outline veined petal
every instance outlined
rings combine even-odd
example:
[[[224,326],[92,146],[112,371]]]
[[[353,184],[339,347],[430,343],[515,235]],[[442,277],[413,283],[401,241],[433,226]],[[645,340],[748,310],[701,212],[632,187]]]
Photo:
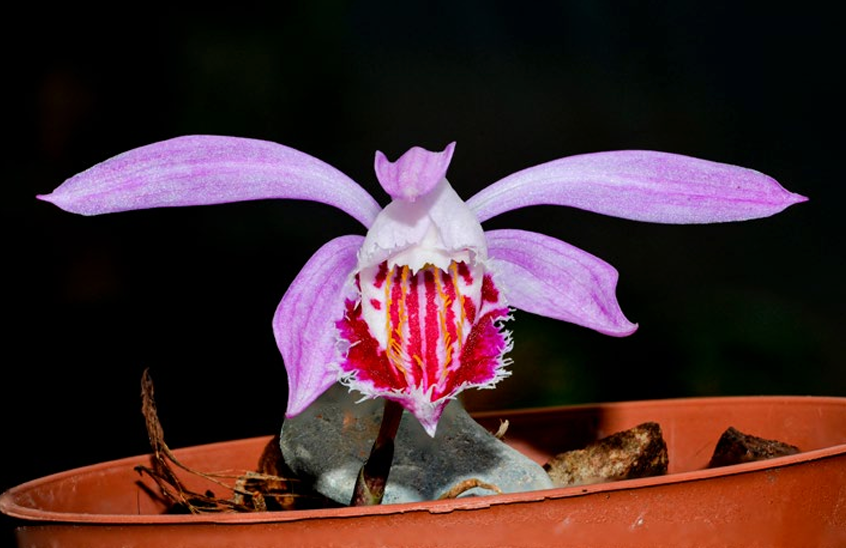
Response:
[[[404,154],[395,162],[390,162],[381,151],[377,151],[374,166],[378,180],[385,191],[395,200],[400,199],[413,202],[419,197],[427,194],[444,178],[452,158],[456,142],[451,142],[443,152],[432,152],[419,147],[413,147]]]
[[[288,288],[277,309],[273,319],[273,331],[287,371],[289,387],[288,404],[286,416],[296,416],[338,380],[337,365],[341,357],[338,345],[338,333],[334,323],[343,316],[346,299],[354,299],[357,292],[351,282],[351,276],[356,266],[356,253],[363,240],[361,236],[350,235],[337,238],[324,245],[313,255]]]
[[[767,217],[808,198],[787,191],[773,179],[754,170],[670,153],[636,150],[604,152],[567,157],[529,168],[506,177],[484,189],[466,202],[481,222],[507,211],[534,205],[557,205],[570,206],[607,215],[641,221],[685,224],[733,221]]]
[[[207,135],[189,135],[151,144],[125,152],[90,168],[67,180],[52,193],[38,197],[73,213],[92,215],[146,208],[203,205],[273,198],[309,200],[331,205],[344,211],[367,227],[371,225],[381,209],[378,203],[361,187],[337,169],[314,157],[283,145],[261,140]]]
[[[625,336],[634,332],[637,326],[626,319],[621,310],[615,294],[618,275],[613,266],[590,254],[557,239],[537,233],[518,230],[494,230],[486,233],[490,256],[489,262],[509,305],[525,311],[576,324],[613,336]]]

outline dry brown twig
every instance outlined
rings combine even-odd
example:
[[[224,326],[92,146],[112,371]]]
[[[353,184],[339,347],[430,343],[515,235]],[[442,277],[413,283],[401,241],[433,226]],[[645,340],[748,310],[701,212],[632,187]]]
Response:
[[[231,512],[251,512],[277,510],[289,510],[333,506],[332,502],[308,490],[286,468],[276,436],[270,440],[259,459],[256,471],[202,472],[189,468],[179,461],[164,441],[164,434],[158,415],[154,397],[154,388],[148,369],[144,369],[141,384],[142,408],[152,452],[152,466],[139,465],[135,468],[140,474],[149,476],[158,486],[163,496],[171,502],[173,512],[206,513]],[[173,467],[205,479],[221,487],[230,497],[219,497],[210,491],[199,493],[188,489],[180,479]]]

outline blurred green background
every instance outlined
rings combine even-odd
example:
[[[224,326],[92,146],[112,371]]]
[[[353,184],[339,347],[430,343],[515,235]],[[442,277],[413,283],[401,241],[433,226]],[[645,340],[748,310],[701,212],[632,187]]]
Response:
[[[372,171],[375,150],[394,158],[415,144],[435,149],[457,140],[449,180],[464,198],[513,171],[563,156],[603,150],[638,148],[675,152],[755,168],[811,199],[767,220],[708,226],[645,225],[564,208],[538,207],[505,214],[486,223],[485,228],[517,227],[542,232],[570,242],[614,264],[620,272],[618,295],[625,314],[641,328],[630,338],[616,339],[524,313],[516,313],[513,375],[497,389],[467,395],[467,406],[482,409],[657,398],[745,394],[808,394],[846,396],[844,325],[844,198],[843,35],[835,16],[792,3],[560,2],[513,8],[511,2],[388,3],[315,1],[187,12],[135,4],[121,17],[74,12],[34,14],[24,19],[26,39],[6,48],[9,131],[4,182],[14,198],[3,200],[9,300],[2,405],[6,460],[0,488],[70,467],[149,451],[138,399],[141,371],[150,367],[167,441],[172,447],[274,433],[282,423],[287,379],[269,326],[275,307],[298,270],[324,241],[364,229],[342,212],[316,203],[269,201],[79,218],[33,198],[87,167],[130,148],[184,134],[206,133],[260,138],[286,144],[324,160],[345,172],[386,203]]]

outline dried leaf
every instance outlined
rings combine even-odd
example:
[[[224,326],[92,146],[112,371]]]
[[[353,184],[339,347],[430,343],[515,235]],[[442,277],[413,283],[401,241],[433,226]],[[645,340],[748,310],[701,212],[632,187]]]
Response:
[[[497,431],[494,433],[494,437],[500,440],[504,438],[507,431],[510,423],[507,419],[501,419],[500,424]]]
[[[501,490],[498,486],[488,483],[476,478],[471,478],[462,481],[448,490],[448,491],[440,496],[438,500],[454,499],[469,490],[475,488],[480,488],[496,492],[498,494],[502,494]]]

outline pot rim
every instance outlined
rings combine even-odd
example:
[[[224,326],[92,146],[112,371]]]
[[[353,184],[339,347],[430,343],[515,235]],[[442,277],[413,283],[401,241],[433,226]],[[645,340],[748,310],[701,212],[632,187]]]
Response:
[[[29,490],[99,469],[107,469],[138,465],[140,459],[149,458],[149,453],[103,462],[59,472],[23,483],[0,494],[0,512],[14,518],[32,521],[106,525],[113,524],[129,525],[158,524],[238,524],[281,522],[331,518],[342,518],[423,512],[435,514],[478,509],[507,504],[534,502],[584,496],[597,493],[634,490],[662,485],[697,482],[713,478],[746,474],[769,469],[774,470],[846,455],[845,443],[776,458],[722,467],[672,473],[660,476],[523,492],[461,498],[360,507],[242,513],[216,513],[179,515],[157,514],[98,514],[42,510],[19,503]],[[846,397],[816,396],[721,396],[709,397],[676,398],[545,407],[472,413],[475,418],[495,418],[505,413],[510,417],[557,411],[599,408],[610,411],[621,408],[665,406],[686,407],[718,406],[746,401],[761,404],[799,403],[826,406],[846,406]],[[274,436],[268,435],[192,446],[173,450],[179,455],[207,451],[216,447],[255,443],[259,440],[268,441]]]

